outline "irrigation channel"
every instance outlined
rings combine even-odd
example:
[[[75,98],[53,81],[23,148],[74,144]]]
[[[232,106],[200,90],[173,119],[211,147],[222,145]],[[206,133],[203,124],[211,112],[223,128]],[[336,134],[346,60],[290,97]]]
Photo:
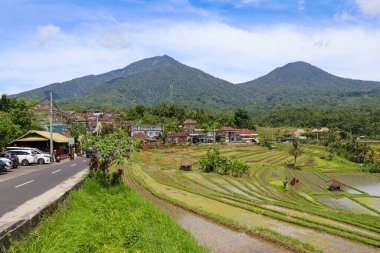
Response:
[[[358,174],[358,167],[346,160],[335,158],[331,162],[319,158],[324,149],[308,147],[299,159],[300,166],[299,170],[288,170],[282,165],[290,158],[285,149],[270,151],[262,147],[254,146],[221,146],[221,154],[247,162],[250,166],[251,174],[240,178],[212,173],[203,173],[197,170],[197,159],[207,153],[207,146],[185,148],[173,148],[136,153],[127,165],[126,182],[135,188],[146,197],[156,203],[160,208],[168,213],[193,234],[198,241],[212,252],[284,252],[291,251],[306,252],[353,253],[380,252],[380,227],[379,196],[366,191],[378,187],[379,176]],[[344,190],[336,193],[328,192],[325,182],[333,179],[340,180]],[[281,183],[286,178],[298,177],[300,183],[284,191]],[[183,161],[189,161],[195,163],[193,171],[179,171],[178,164]],[[373,188],[363,187],[365,182],[372,182]],[[352,182],[348,179],[350,174],[357,179]]]

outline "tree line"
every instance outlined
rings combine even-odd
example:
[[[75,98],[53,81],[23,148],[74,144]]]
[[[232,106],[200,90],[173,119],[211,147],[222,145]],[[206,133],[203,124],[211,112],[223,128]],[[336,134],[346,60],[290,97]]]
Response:
[[[36,119],[37,115],[33,113],[30,109],[31,102],[21,99],[11,98],[5,95],[2,95],[0,101],[0,150],[5,147],[8,143],[24,134],[28,131],[32,129],[40,130],[42,126],[38,126],[39,120]]]

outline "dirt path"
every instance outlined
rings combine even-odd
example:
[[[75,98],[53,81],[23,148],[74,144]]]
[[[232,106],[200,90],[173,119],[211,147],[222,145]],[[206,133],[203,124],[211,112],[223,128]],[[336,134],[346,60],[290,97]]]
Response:
[[[271,243],[251,237],[244,233],[235,231],[222,225],[216,224],[206,218],[198,216],[193,213],[154,196],[147,190],[134,181],[133,179],[126,175],[125,180],[128,185],[138,191],[143,196],[153,202],[158,208],[171,216],[184,228],[192,234],[199,244],[205,247],[213,253],[265,253],[292,252]]]

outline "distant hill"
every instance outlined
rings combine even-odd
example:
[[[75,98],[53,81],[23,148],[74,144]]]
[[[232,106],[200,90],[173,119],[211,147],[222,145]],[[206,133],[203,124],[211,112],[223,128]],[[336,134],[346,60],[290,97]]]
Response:
[[[77,108],[120,107],[130,106],[139,104],[150,105],[162,102],[179,104],[196,108],[206,108],[216,110],[224,110],[239,107],[250,109],[251,111],[273,109],[286,106],[329,107],[333,106],[352,107],[371,107],[380,108],[380,83],[376,82],[355,80],[337,77],[305,62],[295,62],[276,69],[266,75],[255,80],[240,84],[234,84],[212,76],[202,71],[185,65],[166,55],[146,59],[130,64],[125,68],[98,75],[92,75],[74,79],[63,83],[56,83],[37,89],[15,95],[16,97],[33,98],[45,98],[51,89],[54,93],[54,97],[60,104]]]
[[[266,75],[252,81],[240,84],[238,85],[245,90],[247,94],[257,106],[262,105],[275,107],[299,105],[304,106],[333,106],[342,105],[342,103],[349,103],[359,105],[372,104],[373,100],[380,101],[380,82],[364,81],[341,78],[328,73],[306,62],[294,62],[281,67],[277,68]],[[363,101],[356,101],[358,97]]]

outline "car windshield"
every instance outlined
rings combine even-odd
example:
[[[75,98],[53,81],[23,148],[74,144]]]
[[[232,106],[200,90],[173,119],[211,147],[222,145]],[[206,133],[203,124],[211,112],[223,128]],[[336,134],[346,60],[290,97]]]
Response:
[[[35,151],[38,153],[47,153],[37,148],[34,148],[34,152]]]

